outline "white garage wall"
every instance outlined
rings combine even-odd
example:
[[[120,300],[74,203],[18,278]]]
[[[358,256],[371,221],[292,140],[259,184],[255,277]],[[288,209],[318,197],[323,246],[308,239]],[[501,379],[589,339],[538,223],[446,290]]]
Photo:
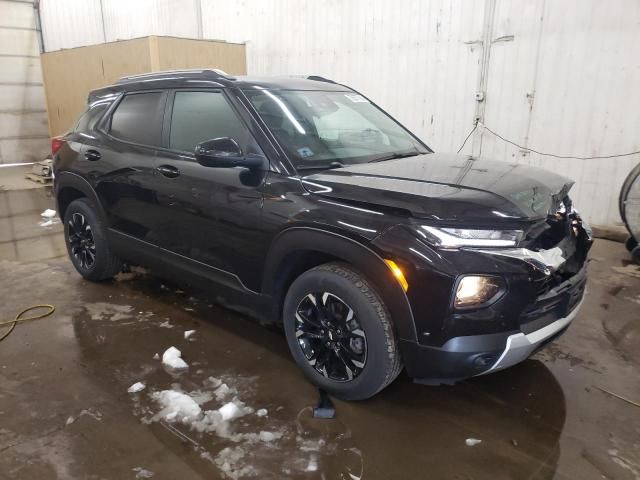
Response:
[[[467,0],[454,2],[443,0],[321,0],[65,0],[42,0],[43,26],[47,51],[152,34],[248,41],[248,72],[254,75],[317,73],[351,85],[372,98],[418,134],[437,151],[456,151],[472,127],[477,114],[490,129],[519,144],[545,152],[582,157],[601,156],[640,150],[640,88],[640,57],[635,46],[640,45],[640,3],[636,0],[604,2],[597,0]],[[617,197],[624,176],[640,159],[640,155],[619,158],[583,160],[547,157],[521,150],[479,127],[463,152],[549,168],[575,179],[573,199],[593,224],[606,225],[618,224]],[[485,101],[479,104],[473,96],[479,90],[485,91]]]
[[[43,160],[49,151],[48,132],[42,78],[40,67],[38,41],[32,4],[28,2],[0,0],[0,164],[19,163]]]

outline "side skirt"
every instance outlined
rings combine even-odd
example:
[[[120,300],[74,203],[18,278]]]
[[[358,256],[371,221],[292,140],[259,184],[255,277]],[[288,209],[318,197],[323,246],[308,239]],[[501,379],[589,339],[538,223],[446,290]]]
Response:
[[[175,253],[113,229],[109,229],[109,236],[110,242],[116,254],[126,261],[132,264],[150,268],[152,272],[160,277],[185,285],[189,285],[211,294],[214,301],[228,308],[253,317],[263,322],[274,323],[280,320],[272,318],[272,297],[249,289],[245,286],[237,275]]]

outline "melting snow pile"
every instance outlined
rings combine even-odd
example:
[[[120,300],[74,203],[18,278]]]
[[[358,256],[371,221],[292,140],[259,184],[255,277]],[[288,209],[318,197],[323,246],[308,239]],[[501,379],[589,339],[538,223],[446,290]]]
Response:
[[[164,408],[156,416],[171,422],[176,421],[187,424],[200,418],[202,411],[198,403],[187,394],[171,390],[166,390],[152,393],[152,398],[158,402]]]
[[[129,392],[127,393],[137,393],[145,389],[145,384],[141,382],[137,382],[129,387],[127,391]]]
[[[188,364],[181,358],[181,352],[176,348],[172,346],[163,353],[162,359],[162,363],[167,366],[173,369],[184,369],[188,368]]]
[[[59,221],[56,217],[56,211],[51,209],[47,209],[41,213],[42,221],[39,222],[39,226],[44,227],[48,227],[53,225],[59,223]]]

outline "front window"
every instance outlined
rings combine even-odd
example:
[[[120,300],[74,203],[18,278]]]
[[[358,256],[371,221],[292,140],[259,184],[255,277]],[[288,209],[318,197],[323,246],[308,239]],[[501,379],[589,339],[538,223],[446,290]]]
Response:
[[[257,90],[245,92],[258,113],[272,132],[298,169],[338,167],[342,165],[378,161],[430,152],[401,126],[362,96],[354,92],[320,91],[297,91]]]

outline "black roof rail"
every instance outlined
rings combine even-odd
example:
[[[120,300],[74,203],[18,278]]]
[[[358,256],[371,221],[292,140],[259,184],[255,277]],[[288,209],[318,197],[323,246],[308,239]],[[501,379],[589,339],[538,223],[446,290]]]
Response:
[[[208,79],[215,79],[236,80],[236,78],[219,69],[189,69],[185,70],[172,70],[146,73],[122,77],[114,83],[117,85],[145,81],[167,79],[177,75],[183,77],[190,77]]]
[[[337,82],[334,81],[330,79],[317,75],[309,75],[305,77],[308,80],[318,81],[323,82],[336,84]]]

